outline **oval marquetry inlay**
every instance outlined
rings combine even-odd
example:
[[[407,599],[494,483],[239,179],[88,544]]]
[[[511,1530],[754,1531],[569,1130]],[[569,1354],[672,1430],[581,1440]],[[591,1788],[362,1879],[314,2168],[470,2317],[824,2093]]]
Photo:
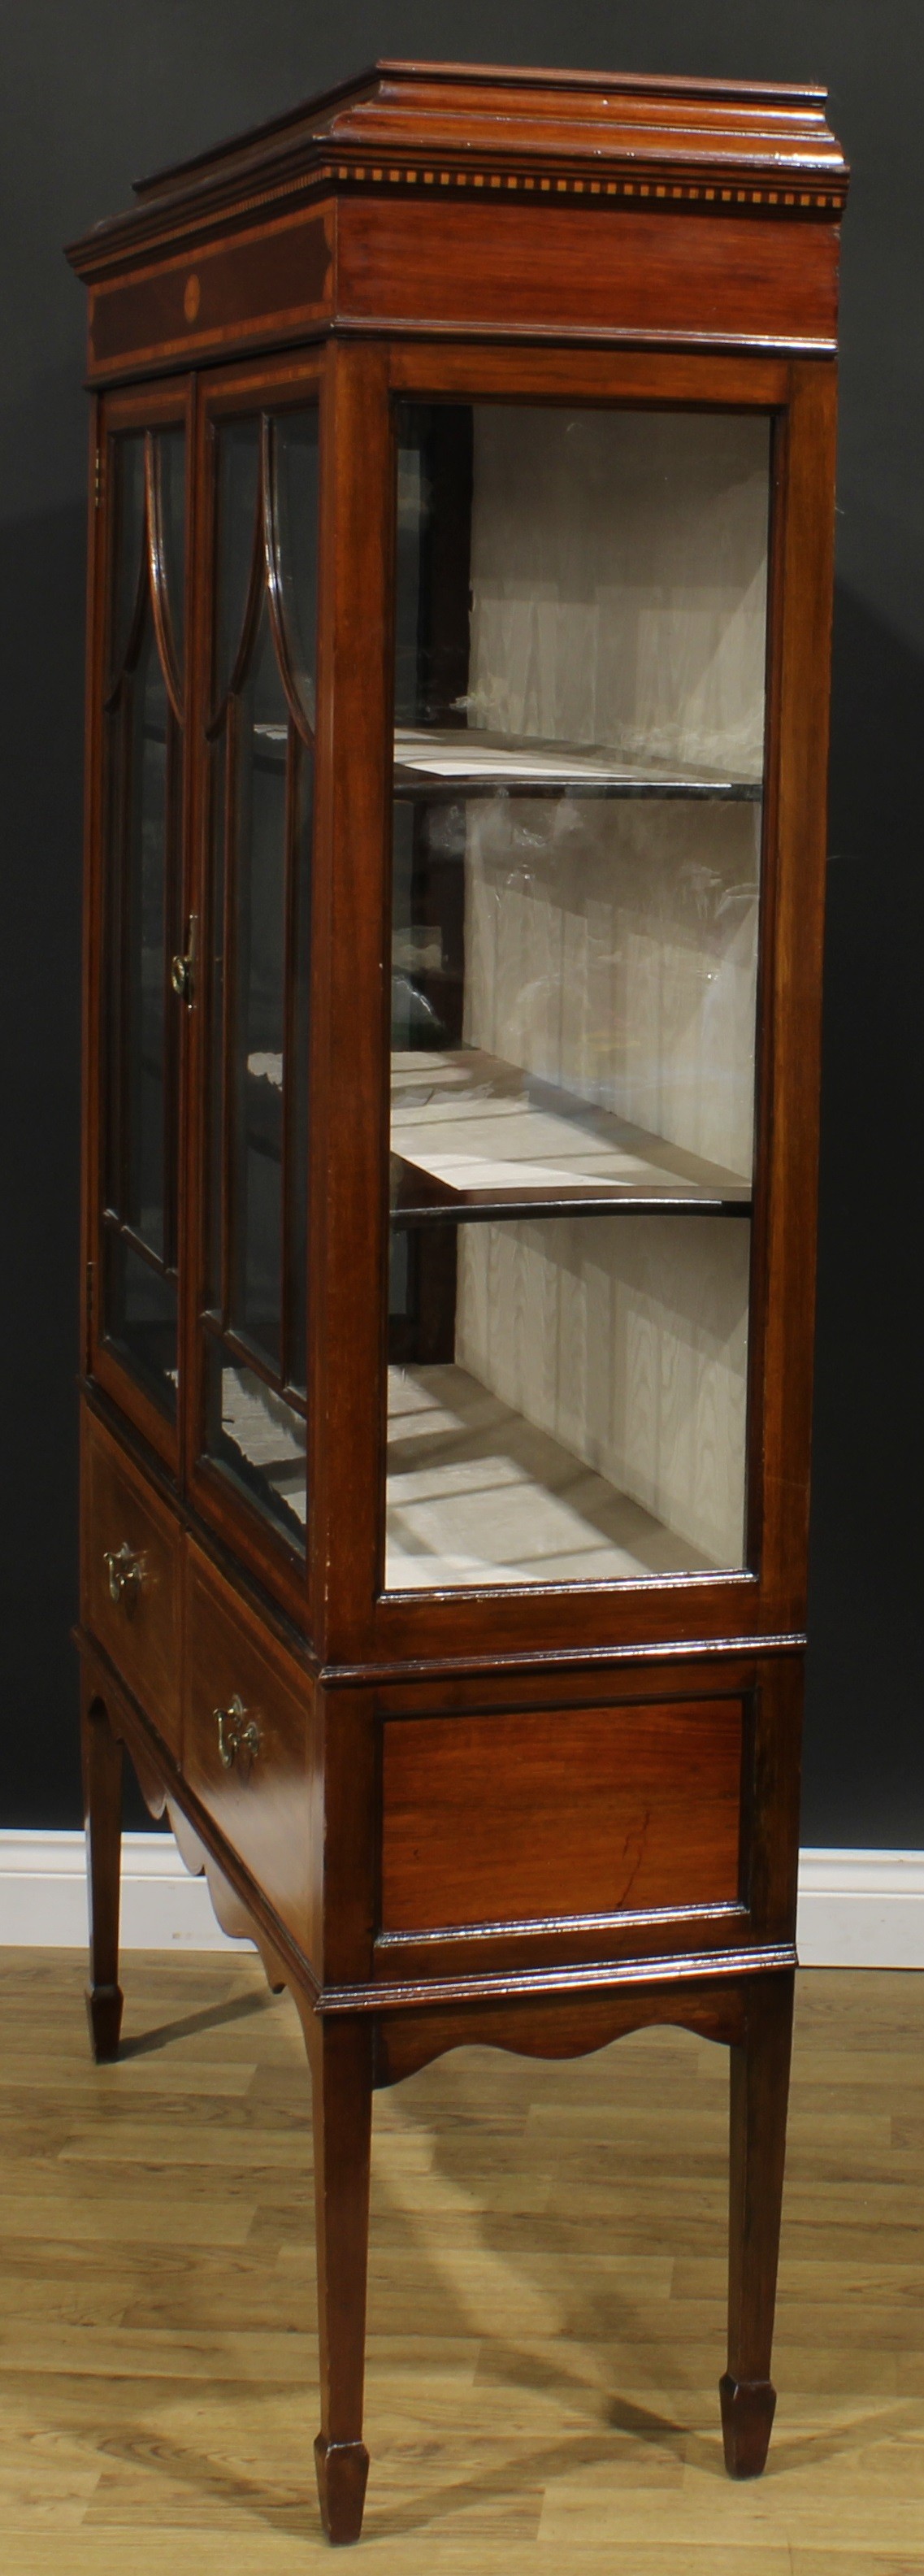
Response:
[[[188,323],[193,323],[198,315],[200,303],[200,283],[198,275],[193,271],[187,279],[184,294],[184,314]]]

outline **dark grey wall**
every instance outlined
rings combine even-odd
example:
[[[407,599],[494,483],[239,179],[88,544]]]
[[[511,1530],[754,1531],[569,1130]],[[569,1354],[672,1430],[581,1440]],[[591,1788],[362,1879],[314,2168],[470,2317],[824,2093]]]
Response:
[[[84,459],[83,296],[61,257],[61,243],[128,202],[131,179],[277,110],[383,53],[828,81],[834,122],[855,166],[843,261],[843,361],[815,1485],[805,1839],[924,1845],[924,1753],[919,1722],[921,1355],[912,1214],[921,1171],[922,739],[924,735],[924,345],[919,125],[924,73],[924,12],[910,0],[570,0],[467,0],[357,0],[342,12],[305,0],[31,0],[0,28],[0,865],[2,1321],[2,1824],[76,1822],[75,1681],[68,1629],[76,1607],[75,1304]]]

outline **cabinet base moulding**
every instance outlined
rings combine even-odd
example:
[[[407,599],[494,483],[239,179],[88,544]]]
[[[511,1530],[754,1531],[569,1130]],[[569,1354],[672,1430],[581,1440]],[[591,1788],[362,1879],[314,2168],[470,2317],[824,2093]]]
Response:
[[[806,1848],[800,1854],[797,1941],[802,1966],[924,1969],[924,1852]],[[87,1937],[84,1838],[79,1831],[0,1830],[0,1945],[85,1949]],[[125,1950],[247,1950],[247,1942],[230,1942],[215,1921],[205,1881],[187,1874],[172,1835],[144,1831],[123,1836],[121,1947]]]

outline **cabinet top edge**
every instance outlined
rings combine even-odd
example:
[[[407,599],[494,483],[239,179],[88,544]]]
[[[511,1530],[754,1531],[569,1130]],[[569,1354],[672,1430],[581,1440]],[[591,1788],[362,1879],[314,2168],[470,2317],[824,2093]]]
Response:
[[[728,198],[717,189],[713,212],[735,212],[743,201],[778,216],[839,216],[850,172],[840,146],[825,120],[827,93],[820,87],[607,73],[382,60],[363,73],[246,132],[136,183],[134,209],[102,221],[67,250],[79,275],[92,278],[130,247],[153,242],[179,220],[239,213],[271,194],[335,192],[353,185],[389,194],[395,187],[528,190],[537,207],[572,190],[614,211],[604,186],[620,174],[630,193],[634,174],[654,193],[672,180],[687,198],[714,180],[734,189]]]

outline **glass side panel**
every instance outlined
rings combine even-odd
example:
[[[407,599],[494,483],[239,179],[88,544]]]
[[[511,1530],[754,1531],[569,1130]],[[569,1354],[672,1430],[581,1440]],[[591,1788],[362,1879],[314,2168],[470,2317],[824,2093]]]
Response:
[[[237,707],[237,742],[233,935],[235,966],[235,1038],[233,1064],[233,1130],[230,1206],[232,1232],[230,1322],[277,1369],[281,1360],[283,1235],[282,1180],[283,1134],[287,706],[264,607],[249,675]]]
[[[167,617],[178,670],[183,669],[185,634],[185,429],[178,424],[160,431],[155,447],[161,546],[160,550]]]
[[[166,1401],[168,1390],[175,1399],[176,1377],[177,1303],[175,1280],[141,1254],[124,1234],[108,1229],[104,1241],[105,1267],[103,1290],[108,1322],[108,1341],[141,1384],[163,1409],[172,1410]]]
[[[305,1397],[307,1386],[309,1107],[310,984],[310,877],[313,825],[313,757],[298,745],[293,746],[294,783],[295,865],[291,929],[291,1016],[290,1061],[291,1065],[289,1219],[290,1322],[288,1366],[291,1387]]]
[[[307,723],[313,728],[315,720],[315,640],[317,605],[317,422],[310,414],[284,415],[273,424],[272,443],[277,510],[279,587],[282,613],[281,621],[291,671]]]
[[[246,1500],[271,1517],[298,1550],[304,1547],[306,1515],[306,1426],[304,1416],[245,1365],[231,1363],[217,1341],[209,1340],[206,1347],[206,1398],[207,1454],[229,1474]]]
[[[769,426],[766,416],[495,405],[401,407],[398,456],[392,972],[391,1183],[386,1589],[626,1579],[744,1565],[747,1347],[758,911],[764,742]]]
[[[206,1311],[218,1315],[222,1309],[224,1269],[224,1149],[225,1063],[229,1034],[225,1014],[225,953],[226,947],[224,855],[227,835],[227,771],[234,749],[231,727],[226,727],[210,747],[209,787],[210,837],[209,901],[206,976],[209,1046],[206,1152]]]
[[[207,1302],[203,1315],[205,1390],[204,1453],[296,1548],[304,1548],[307,1342],[308,1010],[317,540],[317,412],[305,410],[223,423],[216,432],[216,592],[211,736],[212,792],[207,994],[209,1015]]]
[[[125,1049],[128,1084],[128,1156],[126,1212],[129,1223],[153,1252],[163,1257],[165,1246],[165,993],[168,809],[167,695],[152,626],[147,618],[132,686],[128,829],[125,859],[127,908],[127,971],[125,995]]]
[[[112,508],[112,561],[108,667],[110,687],[116,682],[124,666],[139,598],[139,589],[146,578],[145,511],[145,433],[127,433],[114,441],[111,453],[114,476]]]
[[[103,1036],[103,1205],[102,1323],[106,1339],[168,1416],[175,1416],[177,1391],[177,1218],[179,1006],[171,988],[170,966],[180,942],[182,795],[182,730],[178,709],[178,653],[182,651],[185,520],[185,435],[181,426],[125,435],[112,440],[112,510],[105,794],[105,1006]]]
[[[749,1226],[706,1214],[561,1214],[494,1223],[440,1218],[395,1232],[391,1288],[386,1559],[392,1589],[636,1579],[742,1562]]]
[[[218,585],[214,657],[215,704],[219,704],[226,696],[246,633],[246,613],[254,576],[254,554],[262,535],[259,513],[260,481],[260,419],[249,418],[225,423],[218,436],[216,489]]]

